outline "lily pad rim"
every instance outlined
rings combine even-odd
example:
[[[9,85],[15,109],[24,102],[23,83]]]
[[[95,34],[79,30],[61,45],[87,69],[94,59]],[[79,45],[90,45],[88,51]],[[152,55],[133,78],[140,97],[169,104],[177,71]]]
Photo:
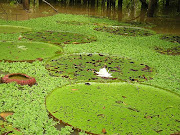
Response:
[[[87,34],[77,32],[71,31],[67,30],[69,31],[65,31],[57,30],[58,31],[54,30],[46,29],[43,29],[39,30],[34,30],[29,32],[36,32],[36,33],[39,32],[55,32],[64,33],[68,33],[75,34],[82,35],[86,36],[91,37],[91,36],[96,38],[96,39],[98,38],[94,35],[90,34],[87,35]],[[22,33],[27,33],[25,32],[24,32]],[[28,32],[30,31],[26,31]]]
[[[149,84],[135,83],[130,83],[123,81],[125,82],[117,82],[119,83],[115,82],[109,83],[105,83],[106,84],[110,85],[108,84],[117,85],[115,84],[123,85],[130,84],[128,85],[140,86],[140,85],[144,87],[145,85],[145,87],[149,87],[163,91],[167,92],[171,94],[173,94],[179,98],[180,98],[180,94],[174,92],[163,88],[161,88],[157,86],[153,86]],[[50,92],[45,96],[45,107],[46,105],[46,101],[49,96],[55,91],[64,87],[72,85],[85,85],[85,83],[75,83],[73,84],[69,84],[59,87],[56,88]],[[46,106],[46,109],[48,113],[53,119],[54,120],[59,122],[59,121],[64,123],[64,124],[68,126],[72,126],[72,127],[76,129],[81,130],[80,128],[76,127],[75,127],[72,125],[71,125],[67,122],[65,122],[55,117],[47,108]],[[90,82],[87,83],[94,84],[104,84],[104,83]],[[87,133],[95,135],[99,135],[98,134],[92,133],[88,131],[84,131]]]
[[[0,25],[0,28],[2,26],[9,27],[13,27],[18,28],[18,27],[26,29],[30,29],[27,31],[33,31],[33,28],[29,27],[22,26],[10,25]],[[23,33],[21,32],[15,32],[18,33]],[[12,33],[14,32],[9,32]],[[26,30],[25,32],[27,32]]]
[[[143,30],[151,33],[150,34],[152,34],[152,35],[147,36],[148,38],[149,36],[153,36],[157,34],[155,31],[151,30],[151,29],[143,28],[143,27],[125,26],[126,25],[118,26],[118,25],[109,25],[109,26],[98,26],[98,27],[96,26],[95,28],[103,28],[103,27],[106,27],[106,28],[132,28],[133,29]],[[141,35],[137,35],[137,36],[135,36],[136,37],[138,36],[138,37],[142,37]],[[101,31],[101,32],[106,32],[106,31]],[[124,35],[119,35],[119,36],[124,36]],[[134,37],[134,36],[130,36],[130,37]],[[144,36],[143,36],[144,37]],[[146,37],[146,36],[145,37]]]
[[[10,43],[16,43],[14,44],[19,43],[28,43],[29,44],[30,43],[35,44],[33,43],[38,44],[44,44],[53,46],[58,48],[62,50],[60,51],[63,51],[63,48],[57,45],[45,42],[41,42],[35,41],[31,42],[33,41],[8,41],[10,40],[6,41],[0,40],[0,43],[7,43],[5,42]]]
[[[56,51],[61,51],[61,54],[54,54],[52,57],[52,58],[60,55],[63,55],[64,52],[63,47],[53,44],[43,42],[39,42],[35,41],[36,42],[24,41],[8,41],[2,42],[4,41],[0,40],[0,43],[7,43],[5,42],[10,43],[16,43],[14,44],[21,43],[26,43],[30,44],[28,43],[32,44],[30,43],[35,44],[41,44],[50,45],[57,48],[58,50]],[[35,59],[33,60],[25,60],[21,61],[23,60],[15,61],[13,62],[24,62],[33,61],[33,62],[37,60]],[[5,61],[11,61],[13,60],[2,59],[4,60],[0,60],[0,62],[3,61],[7,62]],[[51,57],[46,57],[47,60],[51,59]],[[43,61],[45,60],[44,58]]]

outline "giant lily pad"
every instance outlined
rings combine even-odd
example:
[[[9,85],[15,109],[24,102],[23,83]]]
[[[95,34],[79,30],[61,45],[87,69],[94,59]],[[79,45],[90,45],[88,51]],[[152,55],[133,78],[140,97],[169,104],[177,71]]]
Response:
[[[10,60],[15,61],[30,60],[34,60],[38,58],[45,58],[54,56],[56,53],[57,51],[58,53],[62,52],[62,49],[60,47],[50,44],[35,42],[0,42],[0,50],[4,50],[0,52],[0,60]]]
[[[116,56],[111,56],[99,54],[72,54],[74,55],[69,55],[59,56],[52,59],[47,62],[46,67],[50,72],[51,75],[56,76],[60,76],[74,80],[91,81],[117,81],[121,80],[125,81],[129,80],[130,81],[143,81],[147,80],[152,79],[152,78],[154,71],[152,68],[147,65],[134,61],[130,59],[121,58]],[[112,77],[106,78],[108,77],[102,77],[98,76],[97,72],[102,68],[106,68],[108,70]]]
[[[159,47],[155,47],[155,50],[160,53],[162,54],[171,55],[180,55],[180,46],[176,46],[178,47],[165,48]]]
[[[121,26],[115,26],[107,27],[103,26],[105,27],[98,27],[93,30],[105,32],[107,32],[118,35],[131,36],[149,36],[154,34],[154,32],[152,32],[152,31],[137,27],[133,27]]]
[[[31,28],[19,26],[5,25],[0,25],[0,33],[13,33],[24,32],[31,31]]]
[[[81,83],[62,87],[55,89],[51,94],[47,96],[46,101],[46,106],[51,115],[58,119],[75,127],[95,134],[99,134],[106,131],[108,135],[117,134],[142,134],[146,135],[163,134],[171,134],[176,132],[179,130],[180,122],[179,105],[180,107],[180,99],[179,95],[176,95],[167,91],[157,88],[149,86],[139,84],[119,83],[90,83],[87,85]]]
[[[89,36],[75,33],[65,32],[46,31],[41,31],[39,32],[29,32],[23,33],[23,38],[25,38],[29,40],[39,41],[42,42],[46,42],[55,44],[60,45],[61,43],[68,44],[72,43],[73,44],[88,43],[96,40],[96,38],[94,37]]]
[[[163,35],[159,38],[163,40],[164,40],[175,43],[180,43],[180,36],[176,35]]]

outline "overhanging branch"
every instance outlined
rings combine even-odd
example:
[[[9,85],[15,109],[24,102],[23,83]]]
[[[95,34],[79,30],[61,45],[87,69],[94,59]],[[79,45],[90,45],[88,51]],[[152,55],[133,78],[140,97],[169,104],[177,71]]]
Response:
[[[44,0],[41,0],[47,4],[57,12],[58,12],[51,4]]]

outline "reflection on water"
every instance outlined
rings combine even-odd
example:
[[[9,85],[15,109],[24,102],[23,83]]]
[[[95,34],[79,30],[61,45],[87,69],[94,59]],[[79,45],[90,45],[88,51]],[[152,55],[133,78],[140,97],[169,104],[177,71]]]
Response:
[[[146,17],[144,12],[140,8],[141,4],[136,2],[134,7],[133,3],[127,4],[126,6],[122,7],[118,6],[115,2],[109,4],[103,0],[95,3],[92,3],[88,1],[84,1],[84,3],[80,3],[62,2],[51,3],[58,11],[59,13],[76,14],[85,14],[91,16],[107,17],[111,19],[122,21],[132,20],[137,21],[146,22],[150,22],[158,26],[152,29],[158,33],[166,33],[180,35],[180,17],[173,17],[169,18],[165,17],[160,17],[148,18]],[[0,3],[0,19],[11,20],[27,20],[27,19],[40,17],[49,16],[56,14],[58,14],[51,7],[44,3],[35,4],[33,3],[30,4],[30,9],[29,11],[23,10],[23,9],[22,5],[18,4],[13,5],[6,2],[2,2],[4,3]],[[169,12],[166,10],[162,10],[162,12],[157,14],[168,14],[168,16],[172,16],[171,14],[175,13],[171,10],[173,9],[169,8]],[[135,8],[136,5],[137,8]]]

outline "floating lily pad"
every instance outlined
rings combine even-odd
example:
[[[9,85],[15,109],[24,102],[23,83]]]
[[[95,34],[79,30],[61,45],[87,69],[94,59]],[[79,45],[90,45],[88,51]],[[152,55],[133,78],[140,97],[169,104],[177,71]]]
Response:
[[[109,24],[101,23],[96,23],[88,22],[90,23],[85,22],[71,21],[57,21],[58,24],[62,24],[73,25],[95,25],[102,26],[106,26]]]
[[[99,31],[112,33],[117,35],[132,36],[149,36],[154,34],[154,32],[152,32],[152,31],[141,28],[136,27],[132,27],[118,26],[113,26],[109,27],[98,27],[93,30]]]
[[[169,134],[177,132],[179,130],[180,122],[179,105],[180,107],[180,99],[179,95],[176,95],[167,91],[149,86],[142,85],[138,84],[120,83],[90,83],[90,85],[86,85],[81,83],[55,89],[51,94],[47,96],[46,101],[46,106],[51,115],[58,119],[75,127],[91,133],[100,134],[105,131],[110,135],[115,134],[142,134],[146,135],[163,134]]]
[[[168,41],[175,43],[180,43],[180,36],[174,35],[164,35],[160,37],[160,39]]]
[[[180,55],[180,46],[176,46],[178,47],[168,48],[167,49],[165,48],[155,47],[155,50],[160,53],[162,54],[171,55]]]
[[[75,54],[71,55],[67,55],[55,57],[55,58],[48,61],[46,65],[46,69],[48,69],[50,73],[50,75],[55,76],[60,76],[71,79],[71,80],[92,81],[106,81],[104,82],[111,81],[121,81],[119,80],[128,81],[126,80],[135,81],[139,81],[139,82],[148,80],[152,79],[153,73],[154,75],[154,70],[150,67],[147,65],[134,61],[130,59],[120,58],[120,57],[104,55],[100,54]],[[99,75],[95,72],[98,72],[101,68],[105,68],[104,67],[108,70],[112,77],[106,78],[108,77],[102,77],[96,75]]]
[[[0,42],[0,50],[4,50],[0,52],[0,60],[10,60],[15,61],[30,60],[34,60],[38,58],[45,58],[54,56],[56,53],[56,51],[61,51],[62,53],[62,49],[59,47],[51,44],[35,42]]]
[[[33,29],[26,27],[18,26],[4,25],[0,25],[0,33],[12,33],[25,32],[30,31]]]
[[[73,25],[86,25],[91,23],[82,22],[74,21],[73,21],[57,21],[58,24],[62,24]]]
[[[67,44],[76,44],[85,43],[89,43],[93,41],[96,41],[96,38],[94,37],[89,36],[75,33],[65,32],[46,31],[42,31],[38,32],[29,32],[23,33],[23,38],[30,40],[36,41],[45,42],[51,43],[59,45],[62,43]]]

